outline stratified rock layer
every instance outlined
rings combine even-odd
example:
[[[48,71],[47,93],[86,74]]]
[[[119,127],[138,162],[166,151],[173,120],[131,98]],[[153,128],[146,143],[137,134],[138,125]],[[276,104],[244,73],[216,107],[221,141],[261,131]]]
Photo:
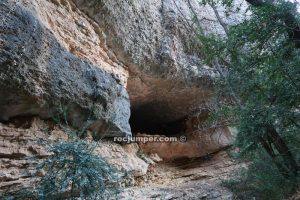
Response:
[[[188,137],[185,142],[177,141],[179,142],[155,142],[141,143],[140,146],[142,150],[146,153],[155,153],[162,158],[167,160],[170,159],[172,160],[178,158],[186,157],[190,158],[201,157],[206,156],[212,153],[217,152],[232,144],[232,137],[228,130],[217,129],[219,130],[211,130],[208,132],[197,133],[200,135]],[[142,137],[148,137],[152,135],[145,135],[138,135]],[[155,135],[158,137],[161,135]]]
[[[16,124],[0,124],[0,191],[3,193],[17,191],[22,188],[30,188],[35,185],[35,184],[43,174],[41,173],[35,173],[38,162],[39,163],[48,157],[51,152],[48,151],[49,145],[53,144],[53,143],[67,140],[68,136],[59,126],[52,125],[36,118],[21,124],[16,127]],[[112,165],[118,169],[120,176],[125,176],[125,174],[131,174],[136,177],[141,176],[146,174],[149,164],[147,163],[137,156],[138,149],[137,145],[131,144],[124,146],[107,141],[100,141],[94,151],[94,153],[104,158]],[[134,183],[129,179],[125,179],[124,184],[128,186]]]

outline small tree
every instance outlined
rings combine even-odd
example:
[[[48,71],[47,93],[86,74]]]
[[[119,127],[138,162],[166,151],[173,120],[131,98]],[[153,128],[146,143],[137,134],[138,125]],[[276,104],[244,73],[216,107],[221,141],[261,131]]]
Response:
[[[52,145],[50,151],[53,154],[39,166],[39,170],[45,170],[46,174],[42,179],[37,188],[37,191],[39,199],[63,199],[79,197],[83,198],[90,197],[102,196],[109,192],[117,192],[117,182],[119,179],[116,169],[111,166],[106,160],[101,157],[97,156],[92,153],[94,146],[90,145],[83,141],[76,141],[70,143],[66,142],[62,142]]]
[[[98,143],[89,144],[82,140],[78,141],[68,142],[61,142],[51,145],[49,151],[51,155],[36,167],[36,173],[44,172],[45,174],[34,188],[24,188],[13,194],[5,194],[0,197],[6,200],[32,200],[36,199],[38,200],[83,199],[102,199],[106,197],[111,197],[119,193],[120,183],[121,178],[118,174],[118,171],[103,158],[92,153]],[[33,156],[28,159],[35,159]]]

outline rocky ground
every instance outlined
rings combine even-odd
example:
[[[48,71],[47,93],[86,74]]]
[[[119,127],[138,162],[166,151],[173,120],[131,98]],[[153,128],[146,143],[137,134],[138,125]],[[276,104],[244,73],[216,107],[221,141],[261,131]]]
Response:
[[[150,169],[146,175],[137,179],[135,187],[126,189],[122,194],[123,199],[160,199],[164,200],[179,199],[231,199],[233,194],[220,185],[221,181],[227,178],[231,173],[242,165],[235,162],[229,158],[226,152],[222,151],[210,158],[179,159],[171,162],[163,162],[159,163],[154,167]]]

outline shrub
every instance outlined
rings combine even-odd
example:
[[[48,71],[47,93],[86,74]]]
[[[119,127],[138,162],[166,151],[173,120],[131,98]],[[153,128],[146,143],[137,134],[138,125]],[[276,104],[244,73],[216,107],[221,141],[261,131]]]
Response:
[[[67,199],[75,199],[98,198],[102,199],[106,196],[116,195],[119,190],[119,182],[120,178],[117,173],[117,170],[113,167],[103,158],[93,154],[93,151],[96,146],[96,143],[88,144],[82,140],[69,142],[60,142],[53,145],[50,148],[51,155],[37,167],[37,173],[45,171],[45,176],[43,176],[35,189],[24,188],[15,194],[2,196],[5,200],[28,199],[32,200],[35,199],[44,200]]]
[[[61,142],[54,145],[51,148],[52,155],[39,166],[39,169],[46,171],[46,175],[41,179],[40,185],[37,189],[39,199],[55,199],[79,197],[83,198],[85,197],[102,196],[110,192],[117,193],[117,182],[119,178],[116,169],[111,166],[104,158],[92,154],[94,147],[93,145],[89,145],[83,141],[77,141],[71,143],[65,142]]]

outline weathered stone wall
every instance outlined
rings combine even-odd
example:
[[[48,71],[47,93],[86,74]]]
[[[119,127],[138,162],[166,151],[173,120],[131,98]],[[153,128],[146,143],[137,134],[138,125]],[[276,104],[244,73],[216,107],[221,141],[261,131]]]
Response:
[[[98,23],[106,35],[107,43],[115,53],[118,59],[125,63],[129,70],[129,76],[127,89],[129,93],[133,111],[146,109],[145,120],[162,121],[168,122],[177,120],[185,116],[199,107],[210,103],[213,92],[213,81],[218,75],[214,68],[203,64],[202,59],[201,47],[196,41],[196,36],[194,32],[189,26],[196,28],[197,23],[192,20],[194,13],[198,15],[199,23],[205,33],[214,33],[220,35],[224,35],[224,29],[218,21],[213,9],[209,6],[200,6],[197,0],[150,0],[140,1],[134,0],[130,1],[124,0],[116,1],[102,0],[94,1],[74,0],[78,8]],[[225,24],[232,24],[237,20],[241,20],[241,14],[229,13],[231,16],[225,19],[224,8],[218,7],[217,9]],[[243,10],[246,6],[237,1],[236,5]]]
[[[129,121],[131,110],[136,117],[152,125],[168,123],[183,119],[201,108],[210,105],[214,92],[214,81],[218,74],[213,67],[204,65],[200,45],[195,42],[195,33],[189,26],[196,27],[197,22],[191,20],[195,11],[204,33],[213,33],[224,36],[224,27],[220,26],[212,7],[199,5],[196,0],[120,0],[116,1],[104,0],[2,0],[0,4],[0,121],[4,123],[0,125],[0,191],[10,190],[29,185],[39,178],[26,175],[22,171],[30,169],[26,156],[36,155],[42,159],[49,155],[43,146],[38,145],[38,139],[52,142],[66,137],[65,133],[55,128],[49,132],[39,126],[32,124],[25,128],[12,126],[8,123],[18,118],[38,116],[43,119],[50,119],[62,110],[69,124],[81,128],[88,119],[92,123],[91,128],[101,134],[109,127],[111,131],[105,136],[131,136]],[[185,133],[190,140],[184,144],[149,144],[143,147],[146,152],[159,153],[163,158],[196,157],[217,151],[229,145],[232,138],[226,127],[216,131]],[[138,146],[134,145],[124,146],[112,143],[105,143],[97,152],[105,157],[119,168],[133,171],[136,176],[145,174],[149,165],[137,157]],[[224,23],[231,24],[241,19],[241,15],[234,12]],[[225,15],[223,8],[218,7],[219,14],[223,19]],[[237,3],[237,7],[244,9],[246,5]],[[155,152],[148,150],[155,148]]]
[[[58,126],[52,123],[43,121],[35,117],[34,119],[26,121],[22,123],[14,123],[4,124],[0,123],[0,192],[3,193],[17,191],[22,188],[27,187],[31,188],[39,179],[44,174],[40,173],[36,173],[37,164],[47,158],[51,152],[48,152],[48,148],[55,142],[65,141],[68,137],[67,133]],[[103,157],[118,170],[121,176],[125,176],[126,173],[136,177],[145,175],[148,169],[149,164],[137,156],[138,148],[137,144],[129,144],[124,146],[108,141],[100,141],[94,151],[94,153]],[[123,180],[129,185],[134,184],[133,180]]]
[[[79,47],[87,51],[93,37],[84,37],[82,31],[88,31],[77,25],[78,21],[69,20],[72,25],[68,25],[67,19],[60,27],[61,13],[67,16],[75,15],[73,11],[68,12],[68,7],[61,9],[64,4],[48,6],[49,1],[19,1],[15,2],[4,0],[1,4],[0,16],[2,20],[0,26],[1,31],[0,36],[1,45],[0,54],[0,120],[8,120],[13,117],[35,115],[45,118],[51,118],[61,105],[65,108],[68,120],[73,125],[79,127],[90,117],[94,121],[100,135],[104,125],[108,123],[114,131],[109,135],[131,135],[130,127],[128,123],[130,112],[129,98],[124,86],[125,82],[124,78],[118,78],[119,73],[114,73],[120,66],[115,63],[116,67],[110,64],[111,60],[102,58],[102,62],[93,59],[91,52],[86,52],[86,57],[76,51]],[[51,14],[57,21],[51,23],[51,17],[46,17]],[[101,42],[97,36],[94,45]],[[81,46],[79,42],[86,43],[87,47]],[[89,27],[91,31],[95,34],[94,27]],[[72,33],[71,35],[65,34],[61,30]],[[101,46],[93,49],[101,51]],[[73,32],[76,28],[78,32]],[[71,40],[76,40],[76,44]]]

